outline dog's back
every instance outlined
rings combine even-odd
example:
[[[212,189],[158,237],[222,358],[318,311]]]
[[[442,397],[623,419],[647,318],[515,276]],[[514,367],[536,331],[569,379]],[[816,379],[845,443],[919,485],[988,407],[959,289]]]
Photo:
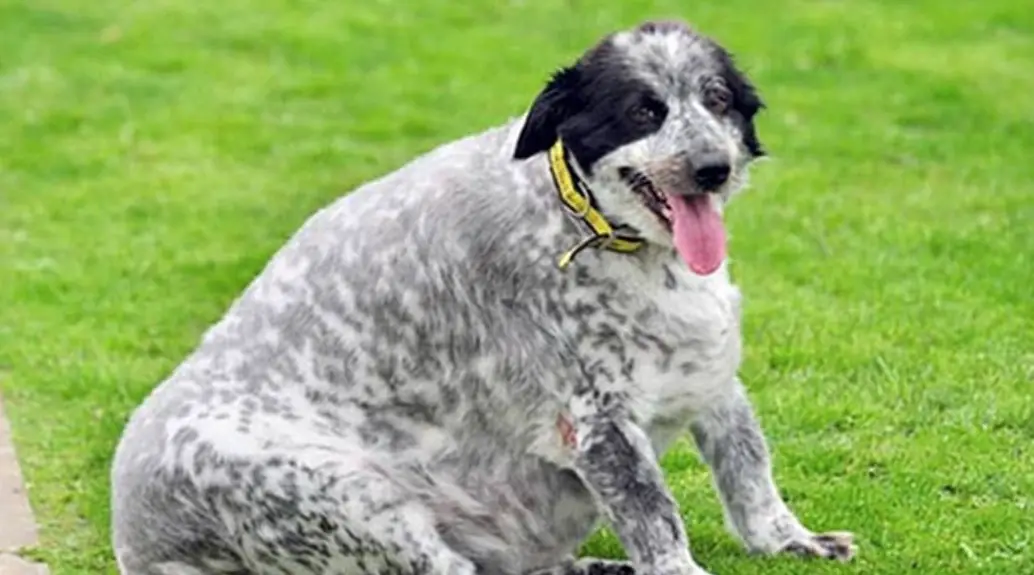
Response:
[[[519,124],[513,123],[442,146],[340,199],[314,215],[278,253],[185,362],[138,408],[123,434],[113,469],[113,518],[116,550],[124,573],[146,573],[155,564],[230,572],[254,564],[286,542],[254,540],[256,530],[304,510],[292,489],[307,492],[317,483],[352,476],[360,483],[384,480],[401,488],[389,498],[431,507],[428,517],[450,516],[442,532],[454,545],[494,563],[520,564],[507,540],[549,528],[514,524],[514,515],[480,503],[484,497],[510,498],[497,505],[527,507],[529,499],[562,497],[566,489],[585,499],[587,517],[572,528],[572,537],[582,537],[595,512],[583,486],[521,457],[535,437],[514,435],[543,403],[541,381],[523,381],[519,373],[563,375],[564,366],[555,343],[515,305],[523,290],[555,272],[547,235],[561,233],[563,216],[549,205],[556,198],[540,195],[545,180],[505,154]],[[509,493],[498,487],[501,476],[529,475]],[[279,508],[269,509],[270,485],[274,484]],[[313,460],[297,461],[298,451],[310,450]],[[243,508],[263,509],[241,522]],[[548,554],[557,542],[535,541]],[[324,555],[330,565],[350,553]],[[321,465],[338,466],[331,475],[321,476]],[[327,507],[343,504],[328,490]],[[510,387],[493,386],[492,379],[509,379]],[[364,514],[376,503],[358,504]]]

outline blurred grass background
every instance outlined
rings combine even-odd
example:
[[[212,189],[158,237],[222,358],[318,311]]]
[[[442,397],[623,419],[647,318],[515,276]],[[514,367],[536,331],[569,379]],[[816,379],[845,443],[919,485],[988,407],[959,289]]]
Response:
[[[777,479],[805,521],[815,529],[851,529],[860,539],[860,557],[852,566],[747,557],[725,532],[707,472],[685,443],[663,461],[687,519],[695,556],[716,575],[835,573],[1030,574],[1034,564],[1034,297],[1034,184],[1034,9],[1019,1],[725,0],[721,2],[526,0],[316,2],[312,0],[139,1],[0,0],[0,383],[44,540],[32,555],[49,563],[54,574],[114,573],[108,529],[108,465],[125,418],[151,387],[175,366],[276,249],[309,214],[338,195],[445,141],[497,124],[523,111],[553,69],[572,60],[601,35],[651,17],[682,17],[731,48],[770,104],[758,127],[774,159],[754,170],[753,186],[729,211],[735,274],[746,295],[746,359],[743,371],[775,451]],[[590,553],[620,556],[620,546],[604,531],[586,546]]]

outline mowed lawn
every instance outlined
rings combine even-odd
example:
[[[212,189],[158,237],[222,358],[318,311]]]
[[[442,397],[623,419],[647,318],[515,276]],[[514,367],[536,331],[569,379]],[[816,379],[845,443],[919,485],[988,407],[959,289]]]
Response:
[[[552,70],[572,59],[604,33],[655,16],[682,16],[731,47],[769,102],[758,128],[773,157],[754,171],[754,185],[729,210],[735,276],[746,294],[744,380],[751,389],[775,454],[777,479],[792,504],[813,529],[851,529],[859,535],[860,557],[851,565],[747,557],[724,529],[709,475],[687,443],[665,457],[667,474],[688,522],[694,554],[715,574],[1028,574],[1034,572],[1034,90],[1034,12],[1023,2],[1004,0],[688,1],[488,0],[469,1],[155,0],[148,1],[0,0],[0,384],[42,531],[42,544],[31,555],[50,564],[55,575],[115,572],[109,543],[108,474],[111,455],[128,412],[176,365],[283,241],[320,205],[443,141],[494,125],[522,112]],[[619,556],[616,540],[603,533],[588,544],[587,552]]]

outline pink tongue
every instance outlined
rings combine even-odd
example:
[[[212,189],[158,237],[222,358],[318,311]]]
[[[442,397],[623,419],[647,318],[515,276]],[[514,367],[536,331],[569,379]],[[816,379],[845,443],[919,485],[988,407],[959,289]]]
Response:
[[[672,194],[668,198],[673,224],[674,245],[677,251],[689,266],[692,271],[699,275],[710,275],[720,266],[726,255],[726,237],[721,217],[711,205],[709,195],[680,196]]]

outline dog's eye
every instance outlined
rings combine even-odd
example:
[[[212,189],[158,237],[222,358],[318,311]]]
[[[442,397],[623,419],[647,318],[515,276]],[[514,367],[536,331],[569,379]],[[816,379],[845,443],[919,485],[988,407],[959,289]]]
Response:
[[[646,125],[655,125],[661,122],[666,111],[663,104],[659,102],[651,100],[646,100],[632,106],[629,110],[629,115],[632,120],[639,124]]]
[[[705,104],[712,112],[718,115],[724,115],[728,110],[732,101],[732,93],[725,85],[716,83],[707,87],[704,98]]]

